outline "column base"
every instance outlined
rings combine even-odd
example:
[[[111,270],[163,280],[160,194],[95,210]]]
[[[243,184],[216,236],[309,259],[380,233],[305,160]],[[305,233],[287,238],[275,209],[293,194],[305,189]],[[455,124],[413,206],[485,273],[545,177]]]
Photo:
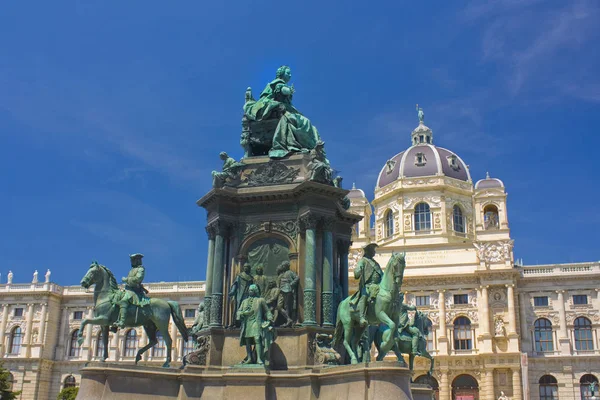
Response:
[[[317,324],[316,319],[316,291],[311,289],[304,289],[304,317],[303,326],[313,326]]]

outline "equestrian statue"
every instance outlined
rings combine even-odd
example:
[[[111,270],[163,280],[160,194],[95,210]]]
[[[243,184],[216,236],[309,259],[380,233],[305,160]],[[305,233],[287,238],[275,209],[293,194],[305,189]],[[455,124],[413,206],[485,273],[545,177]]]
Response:
[[[127,277],[123,278],[126,287],[121,291],[112,272],[106,266],[93,262],[90,266],[88,271],[81,281],[81,286],[87,289],[94,285],[94,317],[83,320],[79,329],[78,342],[81,346],[83,342],[82,332],[87,324],[100,325],[102,330],[103,352],[101,360],[105,361],[108,357],[108,339],[109,329],[114,331],[118,328],[122,328],[143,326],[150,342],[138,350],[135,359],[136,365],[141,359],[142,354],[158,343],[157,336],[158,330],[162,333],[166,346],[166,360],[162,367],[169,368],[171,360],[172,339],[168,329],[171,316],[184,341],[188,341],[188,333],[181,310],[177,302],[154,298],[148,298],[145,290],[141,284],[145,271],[141,263],[142,254],[130,255],[133,267]]]

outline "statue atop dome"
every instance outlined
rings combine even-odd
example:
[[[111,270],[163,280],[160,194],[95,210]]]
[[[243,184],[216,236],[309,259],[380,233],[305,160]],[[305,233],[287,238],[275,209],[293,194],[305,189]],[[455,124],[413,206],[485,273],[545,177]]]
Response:
[[[280,66],[277,71],[275,79],[268,83],[257,101],[252,97],[251,88],[246,89],[245,97],[242,142],[246,156],[267,155],[272,158],[283,158],[292,153],[308,153],[316,147],[320,137],[316,127],[292,105],[292,98],[295,90],[293,85],[288,85],[291,78],[291,69],[287,66]]]
[[[416,104],[416,108],[418,115],[419,121],[421,124],[424,123],[424,113],[423,109],[418,106],[418,104]]]

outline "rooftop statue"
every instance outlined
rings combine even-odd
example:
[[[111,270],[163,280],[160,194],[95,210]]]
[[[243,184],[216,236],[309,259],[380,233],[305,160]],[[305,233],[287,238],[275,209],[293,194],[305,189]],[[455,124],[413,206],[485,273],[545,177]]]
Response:
[[[218,155],[223,162],[222,171],[212,171],[213,181],[213,188],[221,188],[229,183],[235,183],[235,181],[239,180],[241,171],[246,167],[245,164],[238,162],[227,154],[226,152],[222,152]]]
[[[272,139],[272,144],[267,154],[272,158],[282,158],[291,153],[301,152],[305,153],[315,148],[320,138],[316,127],[292,105],[292,98],[295,91],[293,85],[288,85],[291,78],[291,69],[287,66],[281,66],[276,73],[276,78],[266,85],[258,100],[253,100],[250,87],[246,92],[246,101],[244,105],[244,113],[247,120],[256,122],[272,120],[278,121]],[[257,138],[245,131],[242,135],[242,144],[245,148],[246,154],[253,153],[247,148],[256,142]],[[261,139],[270,139],[270,133]]]
[[[418,106],[418,103],[416,106],[416,111],[417,109],[418,116],[420,123],[424,123],[424,117],[425,115],[423,109]]]
[[[132,260],[132,269],[129,275],[124,280],[128,289],[121,291],[113,274],[108,268],[95,262],[91,264],[87,272],[81,281],[81,285],[86,289],[94,285],[94,316],[83,320],[80,327],[78,337],[78,343],[82,345],[84,328],[89,324],[101,326],[104,349],[101,360],[105,361],[108,357],[108,348],[109,329],[117,320],[119,314],[123,314],[122,327],[134,327],[143,326],[149,340],[148,344],[138,350],[135,360],[136,364],[141,360],[141,355],[158,343],[157,336],[157,330],[162,333],[166,346],[166,360],[162,367],[170,367],[172,351],[172,339],[170,335],[169,323],[172,318],[184,341],[188,341],[188,330],[185,325],[181,310],[177,302],[156,298],[152,298],[145,301],[140,298],[143,288],[141,284],[143,277],[138,268],[141,264],[141,255],[137,254],[131,256]],[[126,296],[130,296],[131,302],[121,301]],[[121,307],[120,313],[118,303]]]

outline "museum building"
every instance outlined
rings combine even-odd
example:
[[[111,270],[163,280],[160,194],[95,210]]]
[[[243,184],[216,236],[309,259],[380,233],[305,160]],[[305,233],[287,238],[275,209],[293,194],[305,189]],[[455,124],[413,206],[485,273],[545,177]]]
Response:
[[[355,227],[348,261],[351,292],[357,289],[352,272],[366,244],[378,243],[376,259],[383,268],[394,251],[406,251],[407,266],[402,289],[406,302],[427,313],[434,329],[427,338],[427,350],[435,361],[434,375],[428,378],[429,359],[420,357],[416,359],[415,382],[431,384],[440,400],[496,399],[503,395],[511,399],[592,399],[589,384],[600,378],[600,347],[598,329],[600,325],[600,262],[527,266],[515,262],[507,212],[507,194],[502,181],[488,176],[474,184],[467,164],[452,151],[434,145],[432,132],[422,120],[411,136],[411,146],[387,160],[378,177],[373,201],[369,202],[362,190],[353,187],[349,194],[351,212],[365,217]],[[76,343],[82,319],[92,315],[93,303],[92,292],[78,286],[60,286],[50,281],[37,282],[37,274],[33,283],[9,283],[0,285],[0,353],[4,367],[10,370],[14,390],[22,390],[21,399],[55,399],[60,389],[80,384],[79,369],[89,361],[97,361],[103,350],[99,327],[88,325],[85,329],[83,346]],[[187,326],[191,326],[205,293],[205,282],[162,282],[144,284],[152,296],[178,301],[182,308]],[[137,349],[149,342],[143,328],[124,329],[109,337],[109,362],[133,363]],[[172,322],[169,331],[173,340],[173,367],[193,348],[191,340],[185,343]],[[145,364],[160,366],[164,362],[166,347],[159,334],[159,344],[143,355]]]

